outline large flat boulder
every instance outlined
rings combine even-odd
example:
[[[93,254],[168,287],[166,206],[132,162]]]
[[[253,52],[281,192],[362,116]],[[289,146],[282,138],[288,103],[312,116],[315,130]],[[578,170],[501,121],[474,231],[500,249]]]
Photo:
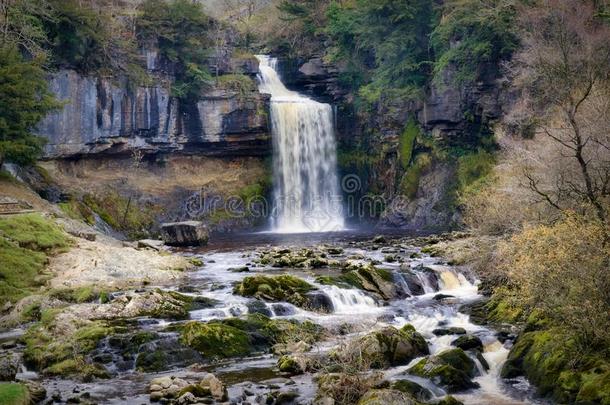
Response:
[[[172,246],[198,246],[207,244],[209,237],[207,228],[201,221],[184,221],[186,222],[164,223],[161,227],[161,236],[165,244]]]

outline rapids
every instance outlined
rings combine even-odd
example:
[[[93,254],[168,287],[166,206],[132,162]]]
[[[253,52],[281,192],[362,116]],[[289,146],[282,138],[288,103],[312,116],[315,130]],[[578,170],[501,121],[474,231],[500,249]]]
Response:
[[[532,389],[525,380],[503,381],[498,374],[510,348],[510,340],[501,343],[498,333],[492,329],[474,324],[462,309],[464,304],[470,304],[483,298],[477,292],[477,281],[459,269],[423,253],[407,239],[394,240],[382,246],[369,241],[343,240],[333,239],[332,246],[341,248],[343,252],[328,257],[339,259],[353,257],[360,261],[374,261],[378,267],[388,270],[393,276],[400,293],[398,298],[384,302],[359,289],[316,284],[316,276],[333,274],[333,269],[275,268],[254,263],[259,254],[279,246],[258,241],[256,235],[249,235],[243,238],[231,240],[228,244],[211,246],[202,251],[183,251],[182,254],[199,258],[205,264],[189,274],[180,285],[164,286],[160,288],[182,291],[194,296],[203,296],[217,301],[213,308],[195,310],[190,313],[191,320],[207,321],[244,315],[249,312],[248,298],[233,295],[233,284],[252,274],[290,274],[300,277],[316,286],[331,299],[333,310],[329,313],[310,312],[287,303],[265,303],[272,318],[310,320],[333,331],[350,326],[345,334],[336,334],[317,344],[313,350],[323,352],[359,335],[390,325],[397,327],[410,323],[426,338],[432,355],[449,348],[456,335],[437,336],[432,332],[438,328],[459,327],[480,338],[484,346],[483,356],[489,366],[488,370],[473,356],[479,371],[474,380],[481,387],[452,395],[466,404],[492,405],[499,404],[535,404],[544,403],[534,398]],[[297,403],[311,403],[316,393],[316,383],[311,373],[285,379],[276,369],[277,355],[259,354],[248,358],[229,359],[216,363],[206,363],[204,358],[201,368],[212,372],[229,385],[229,395],[233,403],[258,403],[256,398],[263,398],[271,390],[289,389],[298,393]],[[135,370],[133,364],[117,364],[117,372],[111,379],[85,383],[59,379],[45,379],[44,383],[49,393],[59,392],[64,399],[76,392],[88,392],[94,401],[101,404],[131,404],[148,402],[148,382],[158,375],[170,375],[185,378],[197,378],[197,371],[182,364],[162,373],[142,373]],[[430,390],[434,396],[433,401],[444,397],[447,393],[432,381],[408,374],[407,370],[421,359],[415,359],[408,365],[383,370],[388,380],[406,379],[411,380]],[[170,340],[172,334],[165,331],[173,322],[147,318],[140,318],[130,321],[133,328],[160,332]],[[311,238],[296,242],[288,248],[318,247],[330,241],[319,235],[319,239]],[[420,295],[411,295],[416,286],[405,275],[405,268],[410,268],[422,290]],[[389,251],[403,263],[386,261],[383,251]],[[228,269],[248,265],[248,272],[235,272]],[[22,378],[31,378],[33,373],[23,369]]]

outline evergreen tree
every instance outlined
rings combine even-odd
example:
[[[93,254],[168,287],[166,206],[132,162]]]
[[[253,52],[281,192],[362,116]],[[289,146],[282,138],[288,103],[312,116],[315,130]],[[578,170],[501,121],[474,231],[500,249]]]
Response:
[[[17,48],[8,46],[0,49],[0,165],[5,161],[26,165],[34,162],[38,157],[44,144],[44,139],[34,135],[32,131],[39,121],[54,109],[60,106],[49,90],[40,59],[26,60]]]

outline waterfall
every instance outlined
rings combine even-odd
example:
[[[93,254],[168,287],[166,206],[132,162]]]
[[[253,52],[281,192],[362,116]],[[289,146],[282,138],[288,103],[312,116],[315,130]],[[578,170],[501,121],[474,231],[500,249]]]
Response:
[[[321,286],[322,291],[329,297],[332,302],[334,310],[333,312],[339,314],[368,313],[366,312],[376,311],[378,307],[374,299],[370,297],[360,290],[356,289],[343,289],[336,286]]]
[[[275,232],[286,233],[317,232],[335,231],[343,229],[344,221],[341,211],[341,198],[337,173],[336,150],[333,122],[333,111],[330,105],[317,102],[288,89],[283,84],[276,70],[277,59],[266,56],[257,56],[260,63],[259,91],[271,95],[271,119],[274,153],[274,199],[272,221],[272,227]]]

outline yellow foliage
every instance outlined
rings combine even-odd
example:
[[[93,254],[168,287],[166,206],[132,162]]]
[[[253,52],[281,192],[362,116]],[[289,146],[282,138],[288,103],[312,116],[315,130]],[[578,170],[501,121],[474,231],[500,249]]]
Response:
[[[540,225],[528,227],[499,246],[499,255],[504,259],[501,264],[513,283],[519,290],[519,295],[526,305],[541,312],[542,316],[550,319],[572,332],[575,338],[585,345],[593,344],[606,345],[610,344],[610,322],[608,302],[610,295],[610,245],[604,241],[605,234],[603,226],[599,223],[575,214],[568,214],[560,221],[552,225]]]

